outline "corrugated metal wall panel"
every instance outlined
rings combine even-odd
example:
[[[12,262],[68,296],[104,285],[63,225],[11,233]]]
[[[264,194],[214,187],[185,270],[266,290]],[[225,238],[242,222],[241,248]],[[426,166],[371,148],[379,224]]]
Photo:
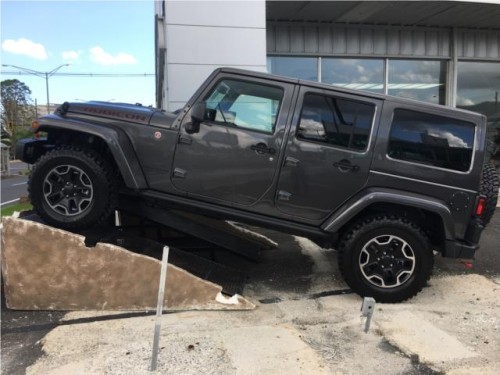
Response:
[[[295,52],[305,52],[305,46],[303,29],[301,27],[299,28],[292,28],[289,30],[290,42],[289,41],[290,46],[290,50],[292,53]]]
[[[318,35],[321,35],[322,37],[318,39],[318,46],[319,44],[318,52],[321,54],[331,54],[333,51],[333,47],[332,30],[330,27],[324,26],[320,26],[318,30]]]
[[[332,28],[333,36],[333,54],[346,54],[346,36],[345,29],[341,28]]]
[[[317,27],[306,27],[305,29],[304,27],[305,51],[307,53],[318,53],[319,49],[318,36],[318,31]]]
[[[500,60],[500,31],[484,31],[462,30],[457,31],[457,37],[458,59],[471,59],[494,60]]]
[[[373,40],[374,48],[373,53],[376,55],[383,55],[387,50],[387,45],[386,30],[376,29],[374,30],[373,31]]]
[[[487,37],[487,57],[489,58],[498,59],[500,56],[500,35],[497,33],[489,33]]]
[[[435,57],[439,56],[439,35],[437,31],[427,31],[425,34],[425,51],[424,55],[427,56]]]
[[[374,41],[373,32],[371,29],[361,29],[360,32],[360,53],[364,55],[372,55],[374,50],[373,45],[374,45]]]
[[[451,56],[451,49],[450,51],[451,46],[450,39],[451,31],[447,30],[441,30],[437,33],[439,34],[439,39],[438,37],[439,43],[439,49],[438,56],[441,57],[447,57]]]
[[[276,32],[275,36],[275,40],[276,52],[290,52],[290,35],[289,30],[290,28],[286,26],[276,26],[275,31]]]
[[[386,56],[446,58],[450,57],[450,41],[451,29],[429,28],[391,27],[339,25],[311,24],[304,23],[296,24],[281,22],[271,22],[267,24],[268,41],[267,48],[268,53],[323,55],[350,56]],[[500,31],[491,31],[466,29],[457,31],[458,58],[494,60],[500,59]]]

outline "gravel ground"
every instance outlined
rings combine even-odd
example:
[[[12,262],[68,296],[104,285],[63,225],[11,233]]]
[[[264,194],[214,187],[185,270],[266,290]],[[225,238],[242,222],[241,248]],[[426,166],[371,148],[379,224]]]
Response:
[[[500,264],[498,257],[498,235],[500,228],[500,216],[498,212],[482,238],[482,248],[473,267],[456,260],[436,258],[436,268],[428,286],[416,297],[403,304],[377,304],[370,331],[364,334],[364,319],[360,317],[361,298],[353,294],[342,294],[346,287],[338,272],[335,251],[319,248],[308,240],[265,230],[260,232],[280,244],[279,249],[265,252],[261,263],[256,264],[220,253],[215,255],[218,260],[241,269],[249,276],[244,295],[259,304],[255,310],[243,312],[210,312],[206,311],[171,313],[163,315],[157,373],[194,374],[358,374],[362,373],[405,374],[500,374],[500,299]],[[36,355],[23,369],[12,372],[2,368],[2,374],[46,374],[149,374],[154,317],[120,313],[88,312],[70,312],[63,317],[63,325],[50,326],[38,324],[36,332],[50,332],[34,346],[42,355]],[[29,352],[29,345],[22,340],[29,331],[29,318],[38,312],[23,312],[24,320],[20,324],[28,332],[8,331],[2,338],[2,360],[12,364]],[[15,350],[8,351],[8,342],[20,342]],[[2,329],[6,323],[3,314]]]

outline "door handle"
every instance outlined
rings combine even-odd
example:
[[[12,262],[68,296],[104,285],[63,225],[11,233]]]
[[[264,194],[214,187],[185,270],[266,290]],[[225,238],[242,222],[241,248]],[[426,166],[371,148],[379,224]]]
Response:
[[[255,151],[259,154],[263,154],[268,153],[272,155],[274,155],[276,151],[275,150],[275,149],[267,147],[268,146],[264,143],[258,143],[258,144],[250,146],[250,149]]]
[[[359,170],[360,169],[358,165],[355,165],[351,164],[349,160],[345,159],[343,159],[338,162],[334,162],[333,165],[334,166],[338,168],[341,172],[346,172],[350,170],[351,171],[355,172]]]

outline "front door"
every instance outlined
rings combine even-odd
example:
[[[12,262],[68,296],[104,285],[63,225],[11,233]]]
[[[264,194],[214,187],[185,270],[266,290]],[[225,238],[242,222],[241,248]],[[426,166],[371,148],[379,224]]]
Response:
[[[248,206],[256,203],[268,192],[274,180],[281,148],[283,144],[284,128],[286,124],[287,111],[281,109],[289,107],[294,85],[278,83],[271,84],[261,80],[245,80],[237,76],[228,76],[217,81],[200,96],[199,102],[203,102],[206,107],[204,119],[196,133],[188,134],[185,127],[192,121],[189,112],[183,121],[175,154],[173,168],[172,183],[178,189],[195,198],[227,204]]]
[[[279,210],[285,213],[308,220],[323,220],[336,208],[362,188],[367,180],[373,152],[373,142],[374,126],[378,121],[376,108],[382,106],[382,101],[372,98],[353,95],[303,86],[300,91],[298,105],[294,115],[293,126],[286,149],[285,158],[279,179],[276,203]]]

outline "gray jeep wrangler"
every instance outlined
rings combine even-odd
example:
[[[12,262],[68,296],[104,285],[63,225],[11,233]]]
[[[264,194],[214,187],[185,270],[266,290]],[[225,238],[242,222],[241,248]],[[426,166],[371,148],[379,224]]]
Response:
[[[96,102],[64,103],[55,113],[39,119],[37,131],[45,138],[21,140],[17,145],[17,157],[34,165],[29,181],[29,194],[36,211],[48,223],[59,228],[78,229],[102,223],[120,206],[118,196],[130,196],[157,207],[197,212],[212,217],[236,221],[307,237],[324,247],[332,246],[338,250],[340,269],[348,285],[361,296],[371,296],[381,302],[396,302],[410,298],[422,289],[432,273],[434,250],[449,258],[473,258],[481,233],[495,211],[499,180],[492,166],[484,165],[486,118],[480,114],[377,94],[341,89],[328,85],[240,70],[224,68],[214,71],[182,109],[173,113],[137,105]]]

